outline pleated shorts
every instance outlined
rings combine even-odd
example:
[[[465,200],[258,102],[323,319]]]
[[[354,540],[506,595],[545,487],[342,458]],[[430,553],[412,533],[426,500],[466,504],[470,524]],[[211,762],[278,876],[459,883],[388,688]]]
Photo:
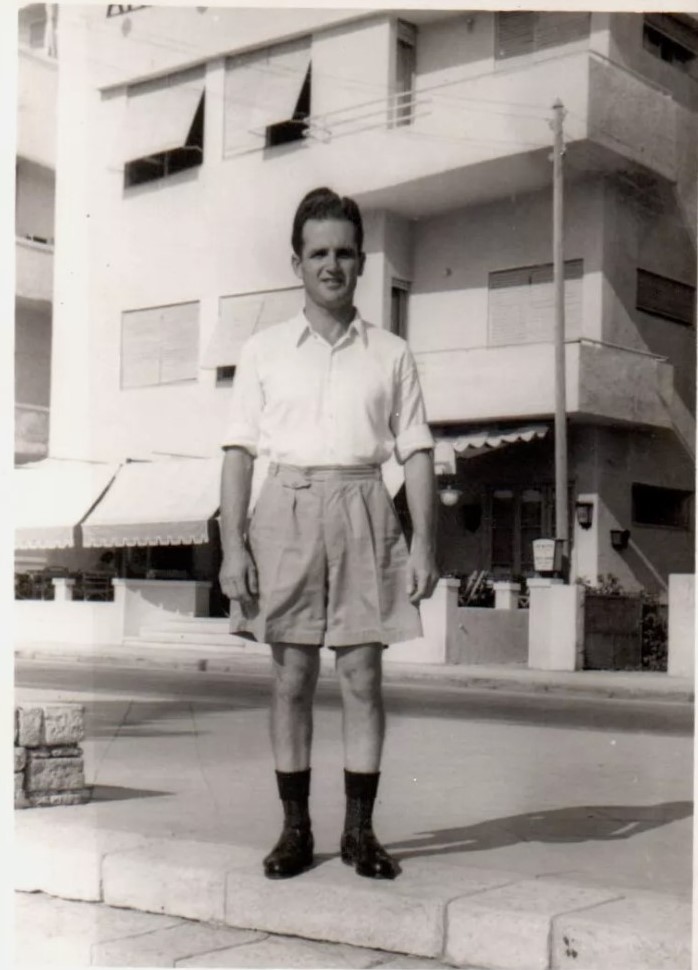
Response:
[[[389,644],[422,636],[419,610],[409,602],[406,591],[408,547],[378,466],[301,467],[272,464],[264,483],[249,527],[248,540],[257,567],[260,593],[258,614],[252,618],[231,618],[231,631],[252,634],[261,642],[341,647],[367,643]]]

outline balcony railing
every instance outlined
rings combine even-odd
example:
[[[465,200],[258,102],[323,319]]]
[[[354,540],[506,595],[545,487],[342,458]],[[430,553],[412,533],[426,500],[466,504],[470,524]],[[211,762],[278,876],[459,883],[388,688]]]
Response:
[[[50,409],[46,406],[15,403],[15,453],[18,457],[31,458],[45,457],[48,451],[49,423]]]
[[[51,302],[53,293],[53,257],[54,251],[52,242],[17,236],[16,241],[16,295],[23,298]]]

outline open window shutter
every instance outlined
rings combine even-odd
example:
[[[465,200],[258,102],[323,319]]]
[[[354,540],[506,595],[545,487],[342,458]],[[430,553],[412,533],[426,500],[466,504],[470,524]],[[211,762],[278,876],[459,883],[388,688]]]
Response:
[[[310,64],[310,39],[304,38],[284,45],[230,58],[226,61],[224,153],[230,155],[262,148],[266,145],[266,127],[292,119]]]
[[[536,14],[535,35],[535,49],[539,50],[562,45],[589,37],[590,25],[590,12],[540,12]]]
[[[649,25],[683,46],[688,50],[698,55],[698,29],[694,26],[680,20],[678,16],[669,14],[646,13],[643,20]]]
[[[122,159],[127,162],[184,146],[204,90],[204,68],[197,68],[129,87],[127,91],[127,107],[123,138]]]
[[[496,23],[495,56],[498,59],[530,54],[533,50],[536,13],[529,11],[510,11],[495,13]]]
[[[202,367],[213,368],[236,365],[239,359],[241,349],[246,339],[255,333],[295,316],[301,309],[303,292],[301,286],[288,289],[225,297],[219,300],[219,321],[203,356]]]

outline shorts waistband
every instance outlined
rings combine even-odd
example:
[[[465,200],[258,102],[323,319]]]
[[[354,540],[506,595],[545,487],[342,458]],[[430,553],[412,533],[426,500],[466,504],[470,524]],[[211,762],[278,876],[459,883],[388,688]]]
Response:
[[[300,478],[309,481],[368,480],[377,480],[381,478],[380,465],[364,465],[344,466],[338,465],[316,466],[298,466],[271,462],[268,471],[268,476],[296,480]]]

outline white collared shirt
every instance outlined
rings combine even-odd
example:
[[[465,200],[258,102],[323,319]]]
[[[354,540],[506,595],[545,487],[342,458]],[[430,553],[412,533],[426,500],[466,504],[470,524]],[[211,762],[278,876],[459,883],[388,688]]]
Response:
[[[386,330],[367,324],[357,313],[344,336],[333,345],[312,329],[302,311],[297,317],[253,335],[243,346],[233,385],[230,417],[222,447],[238,446],[276,462],[301,466],[381,464],[394,452],[401,464],[415,451],[433,448],[433,440],[427,421],[415,362],[405,341]]]

